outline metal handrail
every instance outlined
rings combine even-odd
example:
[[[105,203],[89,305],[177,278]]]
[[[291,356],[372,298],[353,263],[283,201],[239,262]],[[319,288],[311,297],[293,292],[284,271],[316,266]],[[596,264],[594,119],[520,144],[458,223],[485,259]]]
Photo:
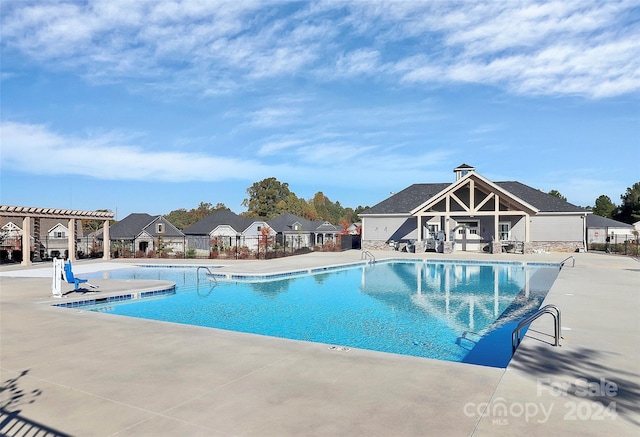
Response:
[[[512,333],[512,354],[514,353],[521,341],[521,330],[525,327],[544,314],[551,314],[554,319],[554,336],[555,342],[554,346],[560,346],[561,330],[561,313],[557,305],[549,304],[540,309],[532,315],[521,321]]]
[[[361,259],[370,259],[369,263],[375,263],[376,261],[375,257],[372,253],[367,250],[363,250],[362,252]]]
[[[215,283],[215,285],[218,285],[217,279],[210,270],[207,266],[198,266],[196,272],[197,285],[199,285],[199,273],[200,269],[205,269],[207,272],[209,276],[209,277],[213,279]]]
[[[567,261],[571,259],[572,261],[573,259],[572,267],[575,267],[575,258],[576,257],[572,256],[567,257],[567,258],[560,262],[560,268],[562,268]]]

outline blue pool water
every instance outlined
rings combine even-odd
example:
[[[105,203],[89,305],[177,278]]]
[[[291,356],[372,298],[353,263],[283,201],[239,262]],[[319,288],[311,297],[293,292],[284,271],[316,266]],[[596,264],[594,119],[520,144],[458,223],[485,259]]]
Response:
[[[371,350],[506,368],[511,356],[511,332],[520,320],[538,309],[559,271],[559,266],[547,265],[448,263],[392,261],[272,280],[248,281],[210,281],[201,269],[198,282],[195,268],[139,268],[111,271],[108,277],[123,279],[161,279],[176,282],[176,292],[159,298],[133,300],[96,306],[88,309],[121,315],[187,324]],[[93,277],[105,277],[104,271]]]

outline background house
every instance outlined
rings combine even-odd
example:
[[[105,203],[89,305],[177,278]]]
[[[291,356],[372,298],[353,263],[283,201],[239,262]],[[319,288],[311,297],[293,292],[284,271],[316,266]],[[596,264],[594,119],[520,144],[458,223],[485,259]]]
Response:
[[[184,254],[186,239],[185,234],[178,229],[162,216],[154,216],[144,213],[133,213],[111,226],[110,233],[111,250],[114,252],[114,256],[127,256],[172,255]]]
[[[251,251],[257,251],[260,246],[260,241],[264,231],[271,236],[275,235],[274,231],[269,230],[267,222],[258,218],[249,218],[240,216],[229,210],[219,210],[184,229],[189,248],[196,249],[196,256],[208,256],[213,249],[220,254],[231,251],[235,253],[241,247]]]
[[[303,248],[312,248],[315,246],[321,246],[329,242],[337,242],[336,236],[341,233],[342,228],[334,225],[327,221],[310,221],[290,213],[284,213],[268,221],[269,226],[276,232],[276,241],[282,246],[296,250]]]
[[[37,222],[39,226],[33,226],[31,231],[30,242],[30,251],[41,259],[48,259],[54,257],[68,258],[69,236],[69,230],[65,223],[69,221],[62,221],[55,219],[42,218]],[[1,222],[0,231],[4,233],[4,238],[0,249],[6,251],[6,257],[11,260],[11,254],[15,251],[22,251],[22,228],[10,219],[2,218]],[[76,249],[80,255],[84,255],[88,254],[86,241],[76,234]],[[76,232],[80,233],[81,225],[81,220],[76,220]]]
[[[474,167],[464,164],[454,169],[455,181],[450,183],[414,184],[384,200],[359,214],[362,219],[362,249],[395,249],[407,247],[417,251],[433,250],[446,253],[456,250],[497,252],[504,251],[574,251],[586,247],[586,217],[591,212],[516,181],[492,182],[475,171]]]
[[[336,237],[342,229],[326,221],[310,221],[292,214],[286,213],[267,221],[257,218],[249,218],[240,216],[228,210],[219,210],[202,219],[184,230],[188,243],[188,247],[196,250],[198,256],[207,256],[212,250],[221,255],[226,251],[228,256],[236,253],[238,249],[250,251],[254,255],[261,256],[260,252],[282,251],[281,255],[304,248],[312,250],[314,246],[336,241]]]

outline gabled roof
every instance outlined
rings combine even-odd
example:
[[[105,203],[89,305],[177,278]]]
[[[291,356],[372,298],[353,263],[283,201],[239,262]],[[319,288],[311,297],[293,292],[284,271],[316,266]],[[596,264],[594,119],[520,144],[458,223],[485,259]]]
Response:
[[[360,215],[391,214],[408,214],[414,209],[445,189],[452,184],[447,183],[422,183],[418,184],[414,184],[362,212]]]
[[[160,235],[157,231],[156,223],[163,223],[165,226],[161,236],[165,237],[182,237],[185,235],[163,216],[158,216],[153,218],[151,222],[142,230],[150,235],[156,237]]]
[[[267,222],[272,229],[277,233],[288,232],[293,231],[293,224],[299,223],[303,231],[309,231],[309,221],[305,219],[290,213],[284,213],[280,215],[271,219]]]
[[[409,215],[414,210],[448,188],[461,182],[457,181],[453,183],[440,183],[414,184],[364,211],[360,215],[396,214],[401,215]],[[493,182],[496,186],[537,209],[541,212],[585,212],[585,209],[569,203],[549,194],[515,181],[507,181],[503,182]]]
[[[233,228],[237,232],[241,232],[248,228],[254,221],[260,221],[259,219],[247,218],[240,216],[229,210],[223,209],[224,210],[219,210],[211,214],[183,230],[184,234],[191,235],[207,235],[217,227],[223,225],[227,225]]]
[[[301,227],[300,232],[335,232],[342,229],[326,221],[322,220],[318,221],[310,221],[290,213],[284,213],[266,222],[276,233],[290,232],[294,232],[293,225],[299,223]]]
[[[314,230],[318,232],[337,232],[342,230],[342,227],[334,225],[327,221],[315,221],[311,222],[313,226],[315,226]]]
[[[627,228],[632,229],[635,227],[629,224],[604,217],[594,214],[588,214],[587,217],[586,224],[587,228]]]
[[[131,240],[137,238],[143,231],[152,236],[158,236],[154,223],[161,222],[165,225],[165,231],[161,234],[166,237],[177,237],[185,235],[172,224],[162,216],[154,216],[144,213],[133,213],[110,226],[109,238],[112,240]]]
[[[585,212],[586,209],[572,204],[549,194],[516,181],[506,181],[504,182],[495,182],[495,184],[517,197],[534,206],[542,212]]]
[[[147,213],[133,213],[119,221],[111,226],[109,234],[111,240],[124,239],[133,239],[146,227],[155,219]]]
[[[52,232],[55,228],[60,227],[64,228],[67,232],[69,231],[68,227],[64,225],[61,223],[57,223],[52,227],[49,229],[48,229],[47,233],[48,233]]]

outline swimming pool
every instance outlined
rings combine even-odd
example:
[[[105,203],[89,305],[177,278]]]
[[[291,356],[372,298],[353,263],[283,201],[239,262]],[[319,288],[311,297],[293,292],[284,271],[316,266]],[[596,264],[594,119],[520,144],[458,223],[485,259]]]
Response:
[[[511,357],[511,333],[518,321],[537,310],[558,274],[559,265],[528,265],[517,263],[454,263],[393,260],[311,274],[299,274],[275,279],[245,280],[206,280],[201,269],[198,281],[196,268],[144,267],[111,271],[108,277],[116,279],[161,279],[176,282],[175,292],[161,294],[161,298],[128,300],[83,308],[125,316],[143,318],[364,349],[505,368]],[[104,277],[105,273],[101,272],[86,277]]]

